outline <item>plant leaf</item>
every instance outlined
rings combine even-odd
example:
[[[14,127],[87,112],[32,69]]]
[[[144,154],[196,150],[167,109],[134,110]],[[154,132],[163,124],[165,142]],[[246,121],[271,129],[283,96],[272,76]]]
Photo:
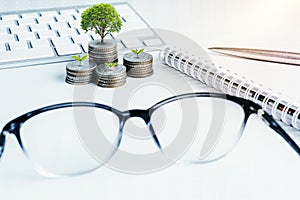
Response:
[[[137,50],[133,49],[131,50],[134,54],[138,54]]]
[[[140,49],[138,52],[138,54],[142,53],[144,50],[145,49]]]
[[[115,67],[117,64],[117,62],[113,62],[115,63],[105,63],[106,66],[110,68]]]
[[[118,32],[120,31],[123,24],[122,20],[119,14],[115,8],[111,5],[110,4],[100,3],[101,4],[96,4],[91,7],[86,9],[81,15],[81,19],[80,24],[81,28],[86,31],[93,31],[97,34],[99,34],[101,38],[108,34],[112,32]]]
[[[77,61],[80,61],[80,55],[76,55],[71,57]]]
[[[87,54],[83,56],[80,60],[81,61],[83,61],[87,59],[88,57],[88,55]]]

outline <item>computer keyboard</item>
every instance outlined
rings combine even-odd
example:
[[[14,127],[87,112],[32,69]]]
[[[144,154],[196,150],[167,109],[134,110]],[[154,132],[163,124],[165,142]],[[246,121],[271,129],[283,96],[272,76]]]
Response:
[[[39,10],[23,11],[4,13],[0,13],[0,69],[12,68],[60,62],[68,61],[72,60],[71,56],[77,54],[88,53],[88,42],[100,37],[92,32],[86,32],[80,28],[80,17],[82,12],[91,5],[86,6],[81,6]],[[107,35],[106,39],[115,39],[118,43],[118,49],[121,53],[133,48],[145,48],[151,50],[164,45],[164,41],[159,36],[128,3],[112,3],[119,13],[123,21],[123,26],[120,33],[114,33]],[[132,35],[124,34],[124,33],[135,30]]]

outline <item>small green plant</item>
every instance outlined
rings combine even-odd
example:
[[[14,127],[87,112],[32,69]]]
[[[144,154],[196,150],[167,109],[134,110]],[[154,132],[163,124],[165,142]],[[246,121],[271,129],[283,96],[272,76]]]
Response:
[[[82,61],[86,60],[88,57],[87,53],[86,55],[85,55],[81,57],[81,55],[72,56],[73,59],[79,62],[79,65],[81,65]]]
[[[81,28],[87,32],[88,31],[93,31],[101,37],[101,43],[103,43],[104,37],[110,33],[113,32],[118,32],[120,31],[123,24],[119,14],[113,6],[109,4],[102,3],[100,4],[96,4],[89,8],[84,11],[81,16]]]
[[[117,64],[117,62],[113,62],[115,63],[105,63],[105,65],[109,68],[115,67]]]
[[[141,50],[135,49],[130,50],[135,54],[136,54],[137,58],[138,56],[138,55],[142,53],[143,51],[144,53],[144,49],[139,49]]]

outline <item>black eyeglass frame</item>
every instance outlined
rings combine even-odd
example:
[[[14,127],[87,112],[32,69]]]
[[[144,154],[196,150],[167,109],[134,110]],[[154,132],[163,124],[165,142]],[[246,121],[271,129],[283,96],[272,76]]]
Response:
[[[124,125],[127,120],[132,117],[137,117],[142,118],[149,127],[152,136],[156,144],[161,150],[161,146],[150,121],[153,112],[162,106],[169,103],[180,100],[185,99],[199,97],[209,97],[223,99],[232,101],[240,105],[243,109],[245,115],[243,123],[243,126],[245,126],[248,120],[250,115],[254,114],[258,114],[266,124],[281,136],[296,152],[300,157],[300,148],[295,142],[284,130],[275,120],[272,116],[267,113],[263,111],[262,107],[252,101],[240,98],[225,94],[217,93],[209,93],[205,92],[203,93],[188,93],[176,96],[171,97],[161,101],[155,104],[148,109],[144,110],[138,109],[129,110],[125,111],[120,111],[107,105],[90,102],[69,102],[52,105],[37,109],[22,115],[10,121],[5,125],[0,134],[0,159],[5,148],[5,142],[7,134],[12,134],[16,137],[19,144],[22,150],[25,152],[20,133],[20,130],[23,124],[28,120],[33,117],[37,115],[45,112],[63,108],[76,107],[91,107],[103,109],[111,112],[115,114],[119,119],[120,131],[118,140],[116,145],[116,149],[118,148],[121,142]]]

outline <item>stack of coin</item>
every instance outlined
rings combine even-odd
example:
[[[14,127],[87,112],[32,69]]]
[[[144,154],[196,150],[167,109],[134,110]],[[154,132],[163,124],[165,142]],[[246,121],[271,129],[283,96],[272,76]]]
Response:
[[[66,83],[68,83],[74,85],[84,85],[93,82],[94,78],[94,72],[97,65],[94,61],[88,60],[86,61],[82,61],[81,63],[77,61],[71,62],[66,65],[66,80],[65,78]]]
[[[124,55],[123,59],[123,63],[127,70],[127,76],[137,78],[141,78],[151,76],[153,73],[152,62],[153,64],[153,59],[152,55],[144,52],[138,55],[137,55],[133,53],[129,53]]]
[[[112,88],[121,86],[125,84],[127,75],[126,74],[126,69],[123,65],[119,65],[119,64],[113,67],[108,67],[104,64],[100,64],[102,65],[97,66],[96,71],[96,79],[97,85],[101,87]]]
[[[100,40],[94,40],[88,43],[88,48],[89,58],[95,61],[98,65],[106,63],[110,63],[117,62],[118,60],[117,45],[115,41],[111,40],[104,40],[104,42],[102,44]]]

